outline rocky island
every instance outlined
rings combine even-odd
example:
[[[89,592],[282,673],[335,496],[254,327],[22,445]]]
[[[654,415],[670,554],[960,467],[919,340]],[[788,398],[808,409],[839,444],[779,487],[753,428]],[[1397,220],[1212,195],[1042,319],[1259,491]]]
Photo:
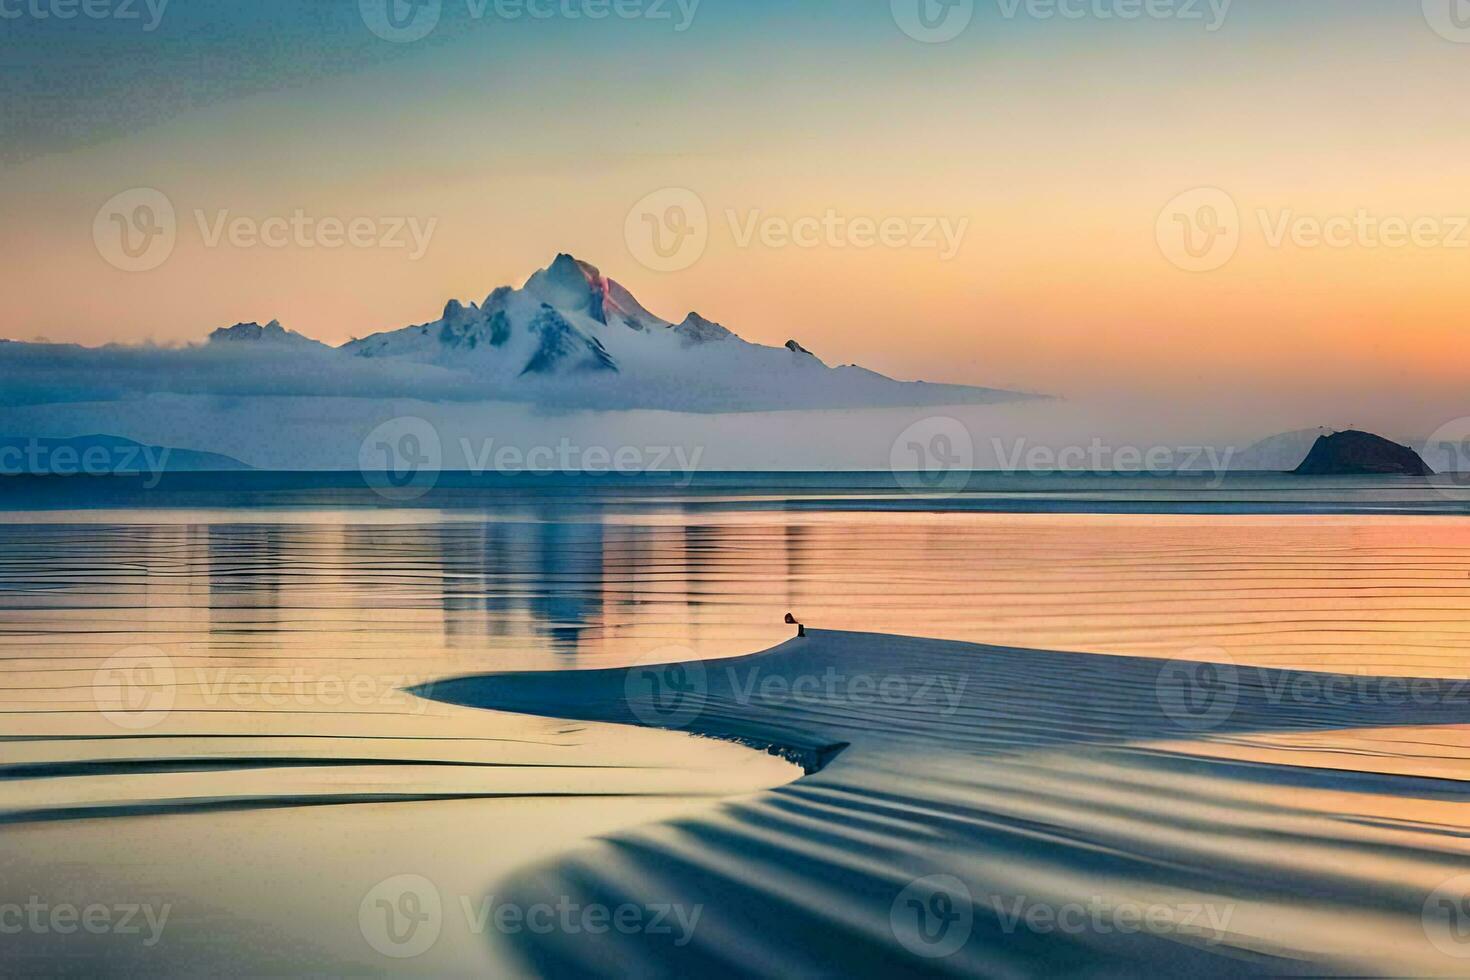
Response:
[[[1386,475],[1431,476],[1435,473],[1414,450],[1376,435],[1361,431],[1349,430],[1320,437],[1294,473],[1298,475]]]

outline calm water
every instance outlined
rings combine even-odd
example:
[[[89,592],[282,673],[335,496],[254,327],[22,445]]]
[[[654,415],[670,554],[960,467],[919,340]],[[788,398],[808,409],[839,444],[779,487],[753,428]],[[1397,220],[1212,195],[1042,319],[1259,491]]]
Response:
[[[795,778],[787,764],[740,748],[674,734],[448,707],[404,692],[403,687],[484,671],[589,668],[754,652],[787,638],[786,611],[825,629],[876,631],[1086,653],[1162,655],[1365,674],[1470,675],[1470,522],[1454,494],[1391,482],[1290,484],[1260,478],[1209,488],[1196,481],[997,483],[959,500],[925,500],[849,479],[672,488],[445,488],[410,507],[388,507],[363,492],[255,474],[252,487],[185,480],[110,510],[95,488],[23,480],[0,504],[0,734],[6,751],[0,769],[1,899],[171,904],[165,940],[147,947],[129,937],[30,935],[6,955],[17,963],[68,964],[83,973],[101,957],[124,969],[394,970],[359,934],[358,905],[377,880],[407,870],[430,875],[447,894],[478,894],[511,869],[586,836],[666,818]],[[1377,734],[1336,749],[1333,764],[1369,755],[1375,770],[1461,776],[1459,730]],[[428,972],[497,966],[492,941],[467,933],[447,937],[411,966]],[[1308,755],[1321,747],[1282,740],[1255,751]]]

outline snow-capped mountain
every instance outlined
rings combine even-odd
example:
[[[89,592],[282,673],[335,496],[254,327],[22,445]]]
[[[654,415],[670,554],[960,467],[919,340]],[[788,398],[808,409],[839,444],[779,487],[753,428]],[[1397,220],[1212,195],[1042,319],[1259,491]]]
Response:
[[[273,345],[303,349],[329,349],[328,345],[284,328],[276,319],[263,326],[256,322],[238,323],[230,327],[216,329],[209,336],[207,343],[211,345],[244,345],[248,344]]]
[[[278,398],[347,397],[374,403],[399,398],[436,403],[522,403],[544,411],[599,410],[652,410],[705,414],[821,409],[906,408],[1022,401],[1035,396],[994,389],[898,381],[856,366],[831,367],[794,340],[781,347],[750,343],[725,327],[693,312],[675,324],[650,312],[621,285],[569,255],[561,255],[518,288],[500,287],[479,303],[449,302],[436,321],[377,334],[335,348],[273,321],[240,323],[213,331],[205,343],[178,347],[112,344],[103,347],[23,342],[0,344],[0,404],[97,403],[164,395]]]
[[[693,411],[717,411],[986,403],[1028,397],[1013,392],[963,386],[900,382],[855,366],[829,367],[794,340],[779,348],[750,343],[723,326],[692,312],[677,325],[652,314],[625,288],[589,264],[564,253],[518,288],[498,287],[481,303],[448,302],[440,319],[352,341],[340,349],[355,357],[426,364],[469,373],[483,384],[486,398],[532,399],[584,406],[651,407]]]

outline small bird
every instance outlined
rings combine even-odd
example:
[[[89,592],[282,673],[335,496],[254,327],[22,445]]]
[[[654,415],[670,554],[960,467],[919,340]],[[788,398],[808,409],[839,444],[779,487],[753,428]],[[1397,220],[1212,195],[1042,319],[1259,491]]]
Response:
[[[792,613],[788,612],[785,617],[785,623],[789,625],[799,625],[798,621]]]

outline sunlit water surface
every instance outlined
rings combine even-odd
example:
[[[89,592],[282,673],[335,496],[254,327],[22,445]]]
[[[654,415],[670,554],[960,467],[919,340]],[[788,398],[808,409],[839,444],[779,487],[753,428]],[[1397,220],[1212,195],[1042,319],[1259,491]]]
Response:
[[[986,513],[744,502],[735,494],[712,506],[467,506],[405,509],[244,506],[12,511],[0,525],[0,737],[5,738],[0,777],[0,901],[170,903],[164,939],[148,947],[133,937],[29,935],[9,948],[11,961],[86,972],[102,956],[120,969],[449,971],[498,966],[493,938],[461,925],[409,965],[381,957],[362,936],[358,905],[383,877],[410,872],[434,880],[447,905],[492,889],[499,875],[583,837],[685,813],[794,779],[800,772],[774,757],[678,734],[449,707],[402,690],[443,678],[501,670],[590,668],[747,653],[786,639],[785,612],[822,628],[897,633],[1064,651],[1162,656],[1378,675],[1465,676],[1470,615],[1470,518],[1441,515]],[[1293,762],[1463,779],[1466,735],[1454,728],[1194,742],[1203,755],[1259,758],[1289,753]]]

